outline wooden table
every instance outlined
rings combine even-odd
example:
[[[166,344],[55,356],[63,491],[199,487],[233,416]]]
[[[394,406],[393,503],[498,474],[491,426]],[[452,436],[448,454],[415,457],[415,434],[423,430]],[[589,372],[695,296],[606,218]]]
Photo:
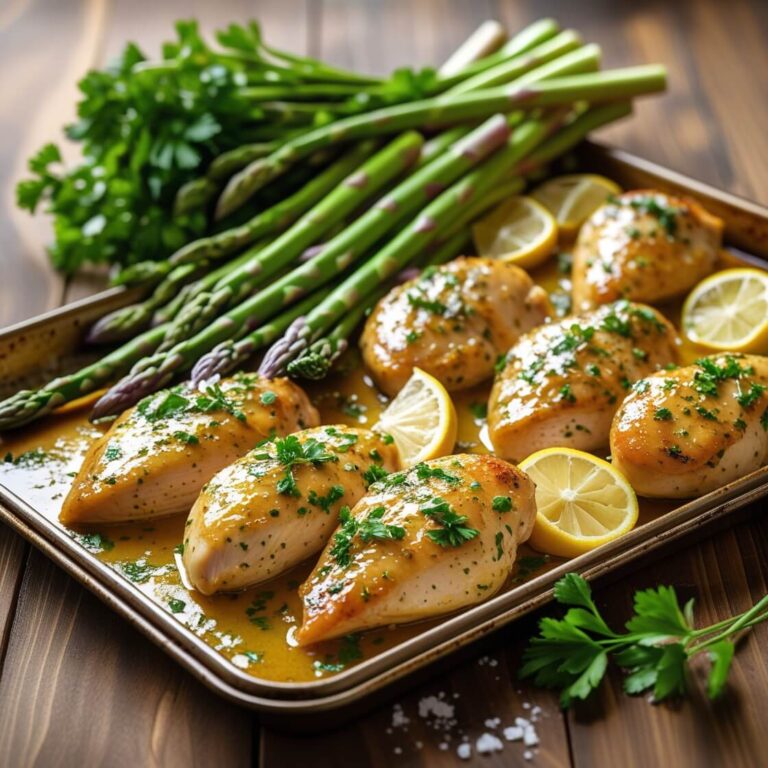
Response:
[[[621,694],[619,676],[613,676],[594,699],[562,716],[552,695],[521,685],[515,677],[520,647],[533,628],[530,622],[500,631],[474,657],[396,699],[412,723],[391,733],[392,701],[337,732],[302,738],[260,727],[258,718],[215,697],[17,536],[0,527],[0,765],[225,766],[258,763],[269,768],[294,766],[447,765],[458,763],[453,740],[449,750],[440,750],[441,737],[416,712],[420,698],[443,691],[455,701],[460,727],[474,739],[487,729],[485,719],[499,716],[504,726],[529,713],[524,704],[541,705],[545,714],[537,725],[541,743],[530,764],[518,743],[491,757],[473,756],[471,764],[562,766],[752,766],[768,764],[768,739],[763,721],[768,702],[768,626],[760,626],[739,650],[726,695],[715,705],[707,703],[696,680],[690,699],[661,707]],[[98,278],[64,282],[49,269],[42,246],[49,238],[48,224],[13,210],[12,189],[27,156],[46,140],[58,138],[58,127],[72,116],[76,81],[88,67],[104,63],[130,38],[154,51],[177,17],[197,16],[205,29],[258,15],[271,42],[345,65],[381,72],[402,64],[439,63],[482,19],[498,17],[513,30],[535,17],[551,14],[603,46],[606,65],[662,61],[670,70],[670,93],[641,103],[634,119],[604,131],[600,138],[732,191],[768,203],[768,86],[768,4],[760,0],[610,3],[605,1],[505,0],[217,0],[131,0],[5,0],[0,6],[0,206],[0,325],[24,318],[96,290]],[[684,597],[696,596],[700,621],[712,622],[745,609],[766,592],[768,579],[768,522],[755,507],[751,520],[644,568],[618,583],[597,586],[598,603],[616,623],[627,617],[633,589],[664,583],[675,584]]]

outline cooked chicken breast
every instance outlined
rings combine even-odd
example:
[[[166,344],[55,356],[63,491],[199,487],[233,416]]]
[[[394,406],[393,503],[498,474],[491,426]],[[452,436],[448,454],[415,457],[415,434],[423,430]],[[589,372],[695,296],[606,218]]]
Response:
[[[528,274],[516,266],[492,259],[462,257],[442,266],[427,268],[419,277],[396,287],[378,303],[366,323],[360,341],[364,361],[379,386],[388,394],[394,395],[404,386],[416,366],[435,376],[450,390],[455,391],[471,387],[492,376],[495,359],[512,345],[521,334],[542,323],[552,313],[546,292],[534,284]]]
[[[273,434],[284,435],[319,423],[319,415],[302,389],[287,379],[266,380],[254,375],[240,374],[201,391],[184,384],[154,394],[122,414],[105,434],[90,447],[61,510],[60,519],[64,524],[121,522],[189,511],[203,485],[218,471],[249,451],[257,442]]]
[[[606,202],[582,227],[573,254],[573,306],[576,313],[622,298],[650,303],[666,300],[686,292],[715,269],[723,231],[723,222],[709,213],[695,201],[671,196],[651,190],[639,190],[625,193]]]
[[[617,413],[611,428],[610,441],[613,463],[628,479],[638,494],[651,497],[678,498],[696,497],[722,486],[764,465],[768,456],[768,358],[757,356],[725,355],[705,358],[694,365],[655,374],[638,382]]]
[[[621,300],[578,317],[569,317],[557,323],[539,327],[521,338],[508,353],[503,367],[497,374],[490,397],[488,411],[489,434],[497,453],[506,458],[519,460],[537,450],[552,446],[566,446],[584,450],[593,450],[607,446],[612,418],[633,382],[674,361],[676,356],[677,337],[673,328],[655,309]]]
[[[459,609],[486,600],[501,588],[513,568],[518,545],[529,537],[535,517],[534,485],[523,472],[496,457],[464,454],[434,460],[390,476],[372,487],[367,495],[346,515],[307,581],[300,588],[304,606],[303,622],[295,637],[300,644],[305,645],[363,629],[413,621]]]
[[[397,469],[399,460],[396,448],[374,432],[342,426],[325,426],[306,430],[287,437],[266,441],[237,461],[219,472],[206,484],[191,511],[185,532],[183,561],[191,585],[204,594],[240,589],[274,577],[322,549],[337,525],[340,506],[356,504],[371,483]]]

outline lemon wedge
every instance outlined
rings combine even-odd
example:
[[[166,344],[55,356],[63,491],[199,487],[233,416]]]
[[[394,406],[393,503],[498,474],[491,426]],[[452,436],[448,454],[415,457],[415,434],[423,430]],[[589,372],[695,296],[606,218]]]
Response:
[[[713,350],[763,354],[768,352],[768,273],[753,268],[734,268],[715,273],[702,281],[691,291],[684,304],[682,314],[682,329],[688,339]]]
[[[523,196],[516,196],[504,202],[487,216],[476,223],[473,228],[474,242],[479,255],[492,257],[513,263],[523,268],[530,269],[544,262],[556,247],[558,230],[556,221],[546,208],[530,198]]]
[[[536,484],[537,515],[533,531],[528,543],[537,550],[560,557],[574,557],[589,551],[620,536],[634,528],[638,518],[638,504],[636,494],[624,476],[607,462],[587,453],[568,448],[548,448],[532,454],[518,465]]]
[[[615,182],[602,176],[591,174],[574,174],[556,177],[544,182],[531,192],[531,196],[545,207],[554,215],[561,234],[566,237],[574,237],[583,223],[612,195],[619,195],[622,190]]]
[[[455,407],[446,389],[436,378],[418,368],[414,368],[413,374],[382,414],[376,428],[392,436],[404,466],[409,467],[423,461],[450,454],[453,450],[457,437],[458,422]]]

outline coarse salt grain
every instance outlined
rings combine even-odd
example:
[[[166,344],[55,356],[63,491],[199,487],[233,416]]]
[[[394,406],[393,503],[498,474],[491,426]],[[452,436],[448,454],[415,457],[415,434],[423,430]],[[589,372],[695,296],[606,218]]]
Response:
[[[453,718],[455,710],[454,706],[435,696],[428,696],[420,700],[418,706],[419,717],[426,718],[431,715],[438,718],[447,720]]]
[[[524,729],[520,727],[516,726],[511,726],[503,729],[503,733],[504,737],[507,741],[515,741],[522,740],[524,733]]]
[[[534,727],[530,726],[524,729],[523,740],[526,747],[535,746],[539,744],[539,739]]]
[[[484,721],[485,727],[490,728],[497,728],[501,722],[500,718],[489,718]]]
[[[504,750],[502,741],[492,734],[488,733],[484,733],[476,740],[476,748],[479,754],[491,754],[495,752]]]
[[[467,743],[463,743],[458,746],[456,751],[457,755],[460,759],[467,760],[471,757],[471,745]]]
[[[534,755],[533,751],[529,750],[525,750],[523,754],[524,759],[527,760],[532,760],[534,756]]]

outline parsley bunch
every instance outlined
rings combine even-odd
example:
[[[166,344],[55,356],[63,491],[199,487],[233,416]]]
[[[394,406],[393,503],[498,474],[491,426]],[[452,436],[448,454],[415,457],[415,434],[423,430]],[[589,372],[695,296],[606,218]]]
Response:
[[[78,122],[65,127],[66,138],[81,144],[83,161],[74,168],[65,168],[57,145],[47,144],[27,162],[31,176],[17,186],[17,205],[33,213],[44,203],[54,219],[54,241],[49,250],[54,267],[69,275],[85,264],[104,263],[126,265],[163,258],[208,231],[209,223],[204,211],[181,212],[173,209],[177,192],[186,184],[202,175],[213,159],[225,152],[253,142],[278,142],[294,129],[327,123],[340,116],[426,96],[436,87],[435,71],[399,70],[386,80],[342,71],[315,60],[278,51],[263,44],[258,24],[232,25],[216,34],[217,48],[205,42],[194,20],[176,23],[177,39],[163,45],[161,58],[151,61],[137,45],[129,43],[117,60],[101,70],[89,71],[79,84]],[[290,94],[303,85],[357,89],[356,93],[315,112],[307,125],[291,123],[263,103],[259,88]]]
[[[341,508],[339,515],[340,529],[334,534],[333,543],[330,553],[341,568],[348,568],[351,563],[351,546],[356,535],[365,543],[375,540],[387,541],[404,539],[405,531],[403,527],[384,523],[383,518],[386,511],[386,507],[380,506],[375,508],[364,518],[357,518],[353,516],[348,506],[346,506]]]
[[[559,580],[553,589],[557,602],[570,607],[562,620],[543,618],[539,625],[540,634],[532,639],[523,656],[524,664],[520,671],[521,677],[532,677],[537,685],[561,690],[561,705],[567,708],[574,699],[585,699],[602,681],[610,659],[628,672],[623,689],[631,695],[651,690],[656,701],[684,694],[687,688],[688,664],[694,656],[706,652],[711,663],[707,688],[709,698],[716,698],[724,688],[738,637],[742,631],[768,619],[768,594],[747,612],[701,629],[694,629],[693,600],[680,607],[674,588],[662,586],[637,592],[634,597],[634,614],[626,624],[627,633],[617,633],[605,623],[593,601],[590,587],[582,577],[572,573]]]

